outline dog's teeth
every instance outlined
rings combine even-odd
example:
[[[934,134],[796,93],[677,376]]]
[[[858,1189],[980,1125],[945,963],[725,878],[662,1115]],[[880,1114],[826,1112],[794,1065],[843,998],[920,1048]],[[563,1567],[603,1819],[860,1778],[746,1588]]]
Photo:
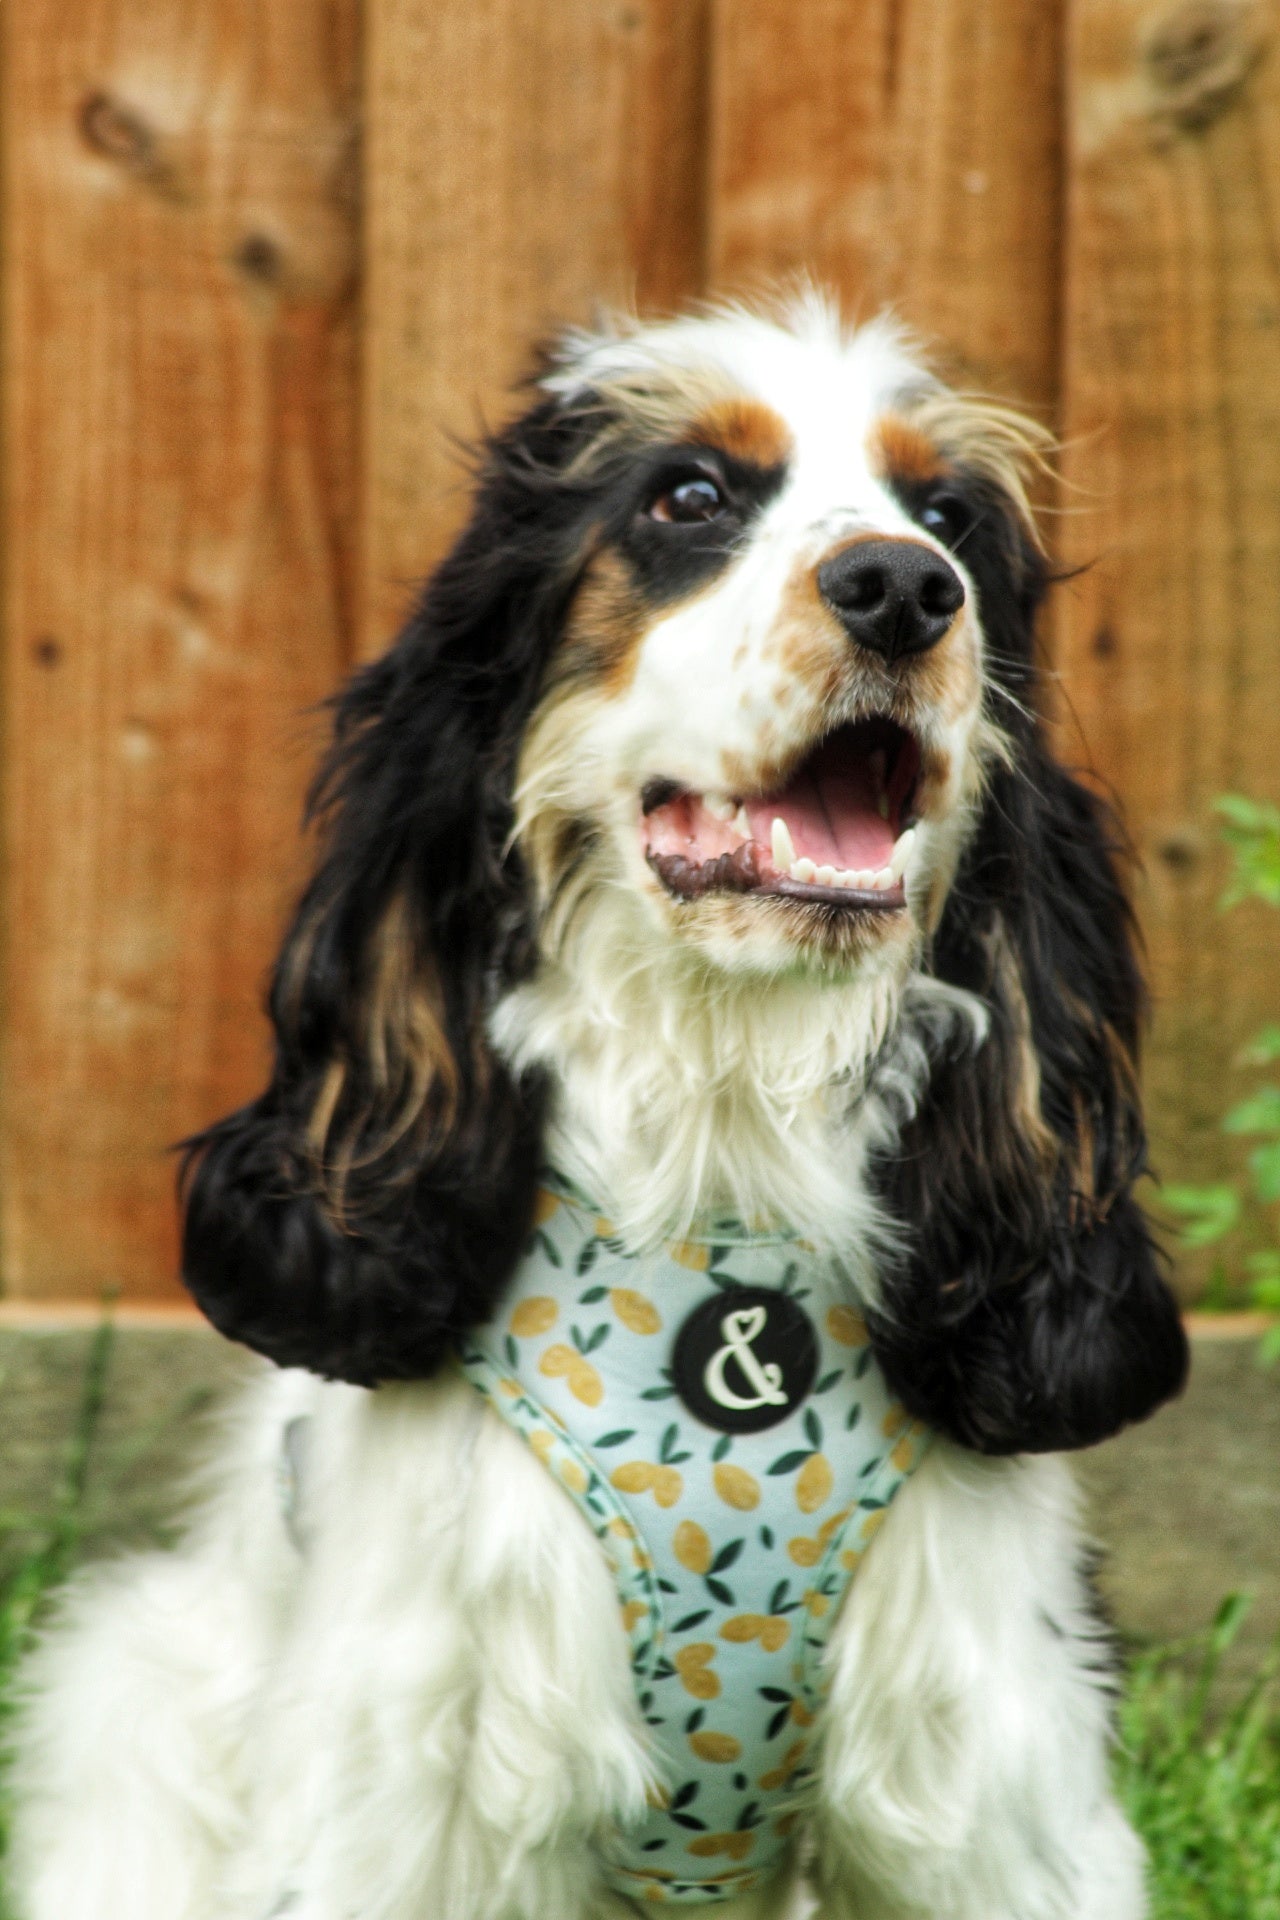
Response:
[[[916,840],[916,831],[914,827],[905,831],[896,841],[889,865],[889,870],[894,880],[900,880],[904,872]]]
[[[774,866],[780,872],[788,871],[793,868],[797,858],[789,828],[783,819],[776,817],[772,820],[771,833],[771,849]]]
[[[818,871],[813,861],[805,856],[793,861],[790,866],[790,874],[793,879],[804,884],[809,884],[814,881]],[[775,828],[781,823],[775,821]]]
[[[852,883],[855,888],[864,891],[872,890],[873,875],[870,870],[858,870],[853,874]]]
[[[703,798],[703,805],[712,816],[722,822],[727,822],[734,818],[735,808],[733,801],[726,796],[714,793],[704,793]]]
[[[895,879],[891,870],[887,867],[881,869],[872,876],[872,887],[877,891],[888,890],[895,885]]]
[[[826,886],[834,886],[836,882],[836,869],[829,865],[820,865],[815,868],[815,879],[818,884]]]
[[[733,819],[734,830],[747,840],[752,839],[752,828],[745,807],[739,804]]]

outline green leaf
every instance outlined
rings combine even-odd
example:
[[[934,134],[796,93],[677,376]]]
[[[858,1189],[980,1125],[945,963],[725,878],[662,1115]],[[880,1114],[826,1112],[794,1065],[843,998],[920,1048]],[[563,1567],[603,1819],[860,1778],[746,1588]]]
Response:
[[[803,1423],[805,1433],[813,1448],[817,1449],[821,1447],[823,1442],[823,1432],[820,1420],[814,1409],[810,1406],[805,1413]]]
[[[1280,1023],[1271,1023],[1262,1028],[1247,1044],[1240,1054],[1241,1065],[1265,1065],[1280,1060]]]
[[[727,1570],[740,1557],[744,1544],[744,1539],[740,1538],[729,1543],[718,1552],[712,1564],[711,1572],[718,1573]]]
[[[1267,1086],[1259,1089],[1229,1110],[1222,1121],[1223,1130],[1230,1133],[1257,1133],[1280,1134],[1280,1087]]]
[[[771,1477],[797,1471],[810,1456],[810,1449],[792,1450],[777,1458],[766,1470]]]
[[[1261,1340],[1259,1350],[1259,1358],[1263,1366],[1269,1367],[1280,1361],[1280,1323],[1268,1330]]]
[[[734,1593],[724,1582],[711,1575],[706,1575],[705,1583],[713,1598],[723,1605],[730,1606],[736,1605]]]
[[[599,1448],[611,1448],[633,1438],[635,1433],[635,1429],[621,1429],[611,1431],[595,1440],[594,1445]]]
[[[659,1458],[661,1464],[671,1464],[671,1455],[678,1442],[679,1434],[678,1423],[672,1422],[667,1426],[660,1441]]]
[[[1253,1177],[1255,1193],[1261,1201],[1268,1203],[1280,1200],[1280,1139],[1256,1148],[1249,1156],[1249,1164]]]
[[[584,1276],[593,1267],[598,1256],[598,1242],[593,1239],[584,1244],[577,1258],[576,1269],[578,1276]]]
[[[587,1353],[595,1351],[609,1336],[611,1329],[607,1322],[603,1322],[592,1331],[583,1350]]]
[[[593,1285],[582,1292],[578,1297],[579,1304],[595,1304],[604,1299],[608,1290],[603,1285]]]
[[[720,1437],[712,1451],[712,1457],[713,1463],[718,1463],[724,1460],[730,1450],[731,1438],[730,1434],[725,1434]]]
[[[1222,1238],[1239,1224],[1241,1208],[1240,1196],[1233,1186],[1223,1183],[1203,1186],[1173,1185],[1162,1188],[1162,1200],[1169,1210],[1183,1217],[1184,1223],[1180,1228],[1180,1238],[1188,1249],[1206,1246]]]

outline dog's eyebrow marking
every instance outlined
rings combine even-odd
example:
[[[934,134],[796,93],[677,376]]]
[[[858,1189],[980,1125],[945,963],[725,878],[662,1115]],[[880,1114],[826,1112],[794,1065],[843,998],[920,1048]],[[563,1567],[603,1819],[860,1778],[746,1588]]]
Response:
[[[868,440],[868,450],[874,470],[883,478],[916,483],[937,480],[946,470],[946,463],[932,439],[917,425],[897,414],[891,412],[882,415],[872,428]]]
[[[769,471],[782,467],[790,459],[794,444],[790,429],[777,412],[763,402],[743,396],[727,398],[706,409],[693,420],[689,429],[692,440],[717,447],[733,459]]]

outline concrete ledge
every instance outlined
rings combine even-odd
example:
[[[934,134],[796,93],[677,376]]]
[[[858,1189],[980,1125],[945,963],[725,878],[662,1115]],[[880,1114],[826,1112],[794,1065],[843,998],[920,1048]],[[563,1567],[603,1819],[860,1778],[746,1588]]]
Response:
[[[1079,1458],[1095,1528],[1104,1547],[1103,1590],[1123,1631],[1161,1640],[1193,1632],[1207,1624],[1226,1592],[1248,1587],[1258,1596],[1239,1649],[1247,1658],[1280,1629],[1280,1366],[1264,1372],[1256,1359],[1260,1324],[1242,1318],[1232,1325],[1210,1320],[1192,1322],[1194,1365],[1186,1397],[1148,1423]],[[132,1310],[118,1314],[103,1415],[87,1481],[88,1545],[158,1536],[184,1469],[198,1451],[207,1408],[254,1363],[182,1307]],[[99,1312],[10,1308],[0,1311],[0,1503],[6,1514],[47,1512],[63,1471]],[[0,1557],[21,1548],[20,1533],[0,1537]]]

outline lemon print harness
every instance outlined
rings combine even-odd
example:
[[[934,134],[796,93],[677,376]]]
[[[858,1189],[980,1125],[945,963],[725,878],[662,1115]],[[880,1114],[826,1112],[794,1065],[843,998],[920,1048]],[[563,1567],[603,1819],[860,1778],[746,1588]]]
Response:
[[[861,1554],[927,1444],[928,1433],[889,1398],[840,1265],[787,1234],[761,1234],[718,1221],[706,1237],[646,1255],[629,1254],[581,1195],[552,1175],[541,1190],[532,1239],[495,1319],[461,1341],[457,1360],[468,1379],[522,1435],[572,1499],[600,1540],[616,1576],[641,1712],[658,1754],[665,1792],[641,1825],[615,1836],[606,1855],[610,1884],[633,1900],[689,1904],[727,1898],[766,1878],[779,1865],[806,1777],[807,1742],[822,1693],[821,1655]]]

